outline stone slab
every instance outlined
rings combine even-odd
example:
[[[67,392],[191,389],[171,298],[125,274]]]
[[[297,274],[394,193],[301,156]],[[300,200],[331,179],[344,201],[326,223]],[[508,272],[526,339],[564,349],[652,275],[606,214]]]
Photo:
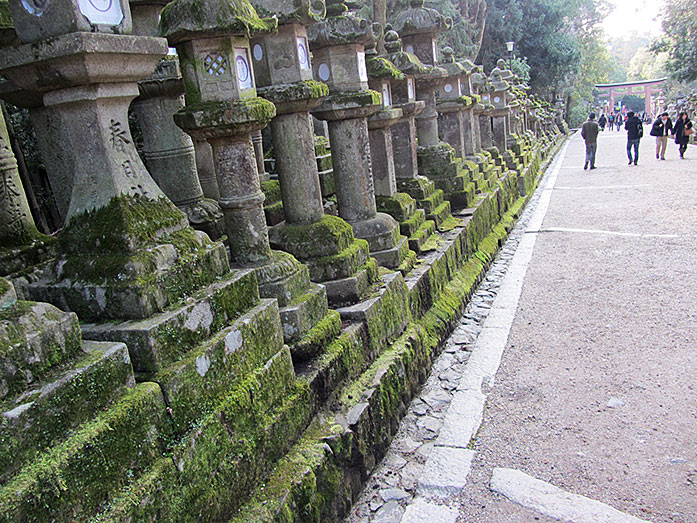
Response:
[[[457,519],[458,514],[457,510],[446,506],[433,503],[418,498],[415,502],[408,506],[401,520],[401,523],[455,523]]]
[[[445,498],[459,493],[465,486],[475,452],[469,449],[440,446],[435,446],[428,457],[421,476],[418,480],[417,493],[427,497]]]
[[[550,484],[535,478],[517,470],[504,468],[494,468],[490,484],[492,490],[525,507],[557,520],[578,523],[646,523],[647,521],[619,511],[610,506],[583,496],[566,492]]]

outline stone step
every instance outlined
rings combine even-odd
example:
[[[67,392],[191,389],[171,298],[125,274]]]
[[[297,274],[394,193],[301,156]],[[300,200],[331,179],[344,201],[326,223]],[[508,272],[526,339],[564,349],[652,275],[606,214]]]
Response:
[[[443,225],[451,216],[451,206],[449,201],[443,201],[438,207],[434,209],[431,213],[427,214],[427,219],[431,220],[435,222],[436,228],[440,230]]]
[[[16,397],[0,404],[0,484],[4,483],[27,462],[64,439],[70,431],[89,419],[98,411],[109,405],[136,384],[127,348],[123,343],[84,341],[80,356],[66,367],[58,369],[45,380],[36,384]]]
[[[87,423],[62,443],[39,456],[0,489],[0,513],[4,521],[68,521],[85,520],[109,501],[110,496],[162,455],[161,439],[166,438],[171,430],[160,386],[154,383],[141,383],[112,406]]]
[[[252,270],[238,270],[231,272],[227,278],[213,284],[201,292],[188,299],[184,305],[153,316],[144,320],[132,320],[114,324],[86,324],[82,326],[83,338],[100,341],[117,341],[125,343],[128,347],[134,370],[141,373],[153,373],[176,361],[199,344],[220,330],[241,314],[259,302],[257,280]]]
[[[424,176],[418,176],[415,178],[397,178],[397,189],[400,193],[404,193],[408,194],[417,200],[422,200],[430,197],[435,189],[433,182],[428,178]]]
[[[444,200],[444,193],[441,189],[437,189],[427,198],[421,200],[417,200],[418,207],[426,212],[427,216],[436,208],[442,204]]]
[[[454,210],[470,207],[475,197],[476,192],[474,183],[468,182],[463,190],[452,191],[445,194],[446,198],[451,203],[451,209]]]
[[[435,221],[429,220],[424,222],[414,234],[409,237],[409,245],[410,249],[417,253],[426,252],[436,247],[436,245],[430,245],[436,242],[428,242],[435,234],[436,230]]]
[[[80,354],[81,347],[80,330],[77,317],[74,313],[64,312],[47,303],[19,300],[0,311],[0,401],[21,393],[50,373],[57,366]]]
[[[377,262],[374,258],[368,258],[368,261],[355,272],[352,276],[323,282],[326,288],[329,305],[335,308],[350,303],[355,303],[363,299],[368,292],[373,282],[376,281],[379,269]]]
[[[341,329],[341,321],[339,313],[333,310],[329,310],[324,318],[318,323],[298,341],[289,345],[294,364],[296,366],[301,362],[308,360],[315,357],[323,351],[340,335]]]
[[[358,239],[354,239],[349,246],[338,254],[324,257],[306,259],[304,262],[309,268],[310,278],[313,282],[322,283],[349,277],[355,274],[360,267],[367,263],[370,257],[368,243],[364,240]]]
[[[289,350],[285,348],[280,351],[262,368],[247,376],[240,386],[234,388],[216,410],[197,423],[196,427],[171,449],[171,458],[157,461],[153,467],[117,495],[106,511],[99,516],[99,521],[223,521],[233,515],[254,489],[267,478],[274,465],[292,446],[308,424],[312,415],[312,404],[307,383],[292,381],[278,376],[294,376]]]
[[[176,432],[182,434],[189,430],[192,424],[217,408],[234,387],[238,386],[248,375],[266,364],[283,346],[282,330],[276,300],[264,299],[255,307],[240,317],[228,327],[190,352],[182,359],[156,374],[153,378],[161,387],[170,409]]]
[[[279,312],[283,326],[282,330],[284,339],[286,343],[292,343],[298,341],[304,336],[319,322],[325,317],[328,311],[328,305],[326,287],[320,284],[311,283],[307,293],[302,296],[293,303],[281,308]]]
[[[414,235],[424,223],[426,221],[425,217],[425,213],[423,209],[416,209],[412,216],[405,220],[400,223],[400,233],[405,236],[410,237]]]
[[[372,251],[371,256],[376,259],[379,265],[391,269],[396,269],[400,268],[407,257],[409,252],[409,246],[407,238],[401,235],[395,247],[378,251]]]

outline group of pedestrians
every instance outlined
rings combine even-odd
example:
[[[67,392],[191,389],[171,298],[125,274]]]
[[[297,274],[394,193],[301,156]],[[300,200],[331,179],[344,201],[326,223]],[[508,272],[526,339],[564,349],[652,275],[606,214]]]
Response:
[[[627,132],[627,154],[630,165],[638,165],[640,140],[643,136],[643,121],[630,110],[624,120],[621,114],[611,116],[606,120],[604,113],[596,123],[596,114],[591,112],[588,119],[582,126],[581,133],[586,145],[586,153],[584,170],[595,169],[595,162],[597,147],[597,138],[599,133],[609,121],[611,130],[613,125],[620,125],[624,121],[624,128]],[[669,136],[673,138],[678,147],[680,158],[685,160],[685,154],[690,138],[693,133],[693,126],[687,112],[680,112],[677,122],[673,123],[668,113],[664,112],[653,122],[650,134],[656,138],[656,159],[664,160]],[[620,124],[616,124],[619,118]]]

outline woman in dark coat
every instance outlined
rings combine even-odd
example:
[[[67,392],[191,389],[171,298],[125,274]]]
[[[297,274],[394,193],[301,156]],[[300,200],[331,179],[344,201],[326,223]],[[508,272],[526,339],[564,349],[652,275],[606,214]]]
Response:
[[[684,153],[686,152],[690,137],[684,130],[688,129],[692,130],[693,125],[688,116],[688,112],[681,112],[679,117],[673,128],[675,135],[675,142],[679,147],[680,158],[684,159]]]

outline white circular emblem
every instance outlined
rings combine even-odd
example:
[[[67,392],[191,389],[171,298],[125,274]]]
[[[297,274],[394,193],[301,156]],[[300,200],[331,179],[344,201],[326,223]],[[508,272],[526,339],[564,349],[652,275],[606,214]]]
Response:
[[[448,93],[452,92],[453,88],[451,84],[449,83],[447,84],[445,84],[444,89],[446,93]]]
[[[299,62],[302,69],[309,69],[310,65],[309,64],[309,59],[308,54],[305,43],[302,39],[298,39],[297,46],[297,50]]]
[[[263,57],[263,49],[261,45],[259,44],[255,44],[253,48],[253,55],[255,60],[260,61]]]
[[[500,97],[496,96],[498,97],[494,97],[494,102],[496,103],[500,103],[501,100]]]
[[[411,44],[406,46],[406,52],[409,53],[413,54],[414,52],[414,48]]]
[[[318,70],[319,76],[322,81],[326,81],[329,79],[330,75],[330,70],[327,64],[323,63],[321,65],[320,63]]]
[[[249,80],[250,76],[250,71],[249,66],[246,60],[241,56],[236,56],[236,62],[238,79],[240,83],[245,83]]]

